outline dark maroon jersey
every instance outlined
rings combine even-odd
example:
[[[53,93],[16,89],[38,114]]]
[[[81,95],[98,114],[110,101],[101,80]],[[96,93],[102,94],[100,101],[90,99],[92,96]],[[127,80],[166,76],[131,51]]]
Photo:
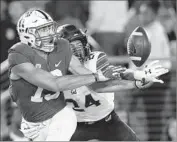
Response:
[[[17,80],[11,80],[10,78],[10,86],[9,88],[12,98],[17,104],[20,109],[23,116],[27,121],[32,122],[40,122],[48,119],[55,115],[56,113],[66,106],[64,99],[64,97],[63,92],[54,92],[43,89],[28,82],[22,78]],[[33,64],[36,68],[40,68],[47,71],[53,73],[51,74],[59,76],[64,75],[66,75],[69,65],[71,59],[72,53],[70,49],[69,44],[66,40],[62,39],[59,39],[56,47],[53,52],[49,53],[48,52],[48,56],[47,61],[45,60],[35,52],[32,48],[27,45],[22,43],[18,43],[13,46],[9,51],[8,59],[9,63],[9,75],[11,71],[11,68],[15,66],[16,65],[29,62]]]

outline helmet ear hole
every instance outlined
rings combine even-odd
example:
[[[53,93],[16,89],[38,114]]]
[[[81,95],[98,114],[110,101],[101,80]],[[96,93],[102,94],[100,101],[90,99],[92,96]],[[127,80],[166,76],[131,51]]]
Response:
[[[29,41],[28,44],[29,46],[33,46],[32,45]]]
[[[25,31],[26,34],[28,32],[28,28],[26,28]]]
[[[27,36],[23,36],[27,39],[29,39],[29,37]]]

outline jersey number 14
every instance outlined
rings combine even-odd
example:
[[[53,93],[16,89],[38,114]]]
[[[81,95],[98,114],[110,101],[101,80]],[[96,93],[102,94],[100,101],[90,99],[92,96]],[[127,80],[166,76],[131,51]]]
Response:
[[[89,94],[85,96],[85,108],[87,108],[93,105],[98,106],[100,105],[100,101],[98,100],[94,100],[94,99],[91,94]],[[76,101],[72,99],[66,99],[66,102],[71,103],[75,106],[72,108],[76,111],[82,112],[85,110],[81,108],[80,107]]]

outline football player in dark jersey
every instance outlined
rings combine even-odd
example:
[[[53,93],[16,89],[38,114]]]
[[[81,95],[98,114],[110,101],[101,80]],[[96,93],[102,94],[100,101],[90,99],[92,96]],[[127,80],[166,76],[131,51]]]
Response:
[[[76,128],[77,122],[75,114],[72,109],[66,106],[63,91],[73,89],[84,85],[88,85],[98,81],[104,81],[105,77],[101,73],[92,73],[81,65],[78,59],[72,55],[71,49],[68,41],[63,39],[58,39],[56,34],[55,24],[52,18],[44,11],[38,9],[34,9],[26,12],[22,15],[17,24],[17,30],[19,35],[20,41],[11,47],[8,54],[9,70],[10,86],[9,88],[11,96],[18,106],[22,114],[22,119],[21,130],[27,138],[37,141],[35,140],[44,141],[69,141]],[[85,75],[66,75],[68,68],[78,74],[79,74],[80,70],[85,71]],[[35,135],[31,134],[30,131],[35,132]]]

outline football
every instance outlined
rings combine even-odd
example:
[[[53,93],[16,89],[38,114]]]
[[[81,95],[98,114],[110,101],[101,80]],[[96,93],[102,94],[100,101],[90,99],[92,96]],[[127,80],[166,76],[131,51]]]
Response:
[[[149,40],[145,30],[141,27],[137,27],[131,34],[129,37],[127,44],[127,52],[131,60],[135,65],[135,66],[139,67],[143,65],[149,56],[151,51],[151,44]]]

